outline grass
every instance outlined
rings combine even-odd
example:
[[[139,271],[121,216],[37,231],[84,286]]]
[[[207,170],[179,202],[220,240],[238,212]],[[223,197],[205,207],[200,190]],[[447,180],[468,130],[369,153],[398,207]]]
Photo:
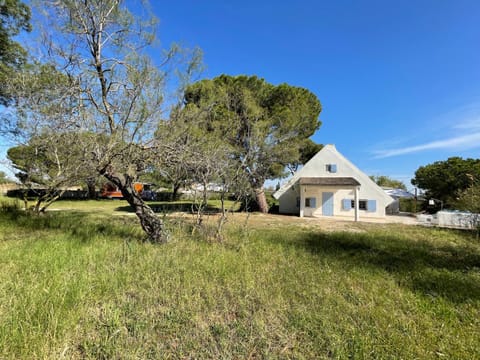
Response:
[[[51,209],[58,210],[70,210],[108,214],[121,214],[127,212],[133,212],[133,210],[127,202],[128,201],[115,199],[116,200],[99,199],[97,200],[61,200],[57,201],[51,205]],[[165,201],[148,201],[147,203],[158,213],[187,212],[191,212],[193,204],[191,201],[177,201],[173,202]],[[220,200],[209,200],[208,203],[207,211],[214,212],[218,212],[220,207]],[[225,204],[225,208],[228,210],[237,210],[240,205],[226,199]]]
[[[318,226],[291,223],[269,227],[253,222],[247,232],[239,225],[245,218],[236,214],[228,225],[224,243],[210,243],[188,236],[180,222],[169,221],[175,240],[163,247],[141,243],[142,235],[134,217],[110,216],[110,209],[90,211],[86,207],[81,211],[52,212],[40,217],[32,217],[11,209],[0,214],[0,358],[134,359],[138,358],[285,359],[475,359],[480,357],[480,245],[469,234],[454,231],[396,225],[352,224],[348,231],[324,231]]]

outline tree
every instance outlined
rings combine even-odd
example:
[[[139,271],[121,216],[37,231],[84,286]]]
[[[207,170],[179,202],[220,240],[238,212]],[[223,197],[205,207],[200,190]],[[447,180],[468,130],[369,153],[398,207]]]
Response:
[[[192,210],[196,216],[194,229],[201,229],[208,237],[212,236],[208,227],[204,227],[203,219],[204,211],[208,206],[208,198],[211,192],[209,186],[212,182],[220,186],[216,192],[219,196],[221,207],[221,212],[214,236],[216,240],[222,240],[222,228],[227,219],[227,210],[224,205],[227,193],[234,193],[238,201],[244,195],[245,183],[243,170],[231,156],[229,145],[215,132],[206,132],[202,126],[205,114],[200,113],[194,107],[187,110],[178,105],[170,114],[170,119],[160,124],[156,135],[159,142],[163,143],[167,147],[174,150],[170,153],[168,151],[157,157],[156,166],[166,172],[168,177],[184,184],[200,184],[198,188],[194,189],[194,204]]]
[[[299,158],[292,163],[286,165],[290,171],[292,175],[297,171],[300,165],[304,165],[323,148],[323,144],[318,144],[314,142],[310,139],[306,139],[301,146],[299,150],[300,154]]]
[[[27,139],[34,137],[39,132],[48,137],[55,133],[80,131],[96,135],[76,139],[85,151],[87,161],[92,164],[97,172],[119,188],[123,196],[134,209],[150,241],[161,243],[167,241],[167,233],[163,222],[141,198],[134,188],[133,184],[141,172],[151,166],[154,150],[158,152],[161,145],[154,141],[153,134],[161,115],[168,69],[161,70],[146,53],[146,49],[154,43],[157,20],[146,11],[142,13],[142,19],[132,14],[122,0],[93,1],[47,0],[43,2],[44,23],[49,28],[45,36],[43,56],[51,67],[64,75],[65,83],[69,85],[63,92],[41,92],[42,101],[21,101],[15,112],[17,128],[25,130]],[[172,65],[171,59],[175,57],[178,47],[166,52],[160,63]],[[199,56],[193,55],[187,67],[190,72]],[[23,86],[20,95],[27,93]]]
[[[384,175],[380,175],[376,176],[371,174],[370,178],[379,186],[384,187],[388,187],[392,188],[399,189],[407,190],[405,185],[402,181],[396,180]]]
[[[318,118],[322,106],[314,94],[305,89],[284,84],[275,86],[255,76],[232,76],[222,75],[211,80],[203,80],[188,87],[185,92],[184,111],[195,111],[200,115],[195,121],[201,120],[203,130],[208,133],[214,133],[228,144],[230,155],[244,171],[261,211],[267,212],[268,208],[263,187],[266,179],[283,177],[286,165],[300,161],[300,150],[307,140],[321,126]]]
[[[476,177],[471,174],[467,174],[467,176],[470,181],[470,185],[465,189],[458,192],[456,202],[456,208],[460,210],[464,210],[470,212],[469,219],[472,230],[476,231],[477,240],[480,233],[480,177]]]
[[[28,207],[27,192],[34,193],[37,195],[33,209],[36,213],[44,212],[48,206],[61,196],[67,187],[77,184],[79,180],[83,175],[88,164],[80,160],[86,158],[83,148],[75,141],[79,135],[75,133],[61,133],[54,135],[49,135],[48,138],[44,137],[36,137],[31,139],[27,145],[22,145],[10,148],[7,152],[7,157],[12,163],[14,168],[19,171],[16,175],[19,180],[27,189],[24,199],[26,206],[26,211]]]
[[[11,39],[23,31],[31,32],[30,17],[30,8],[22,2],[17,0],[6,0],[0,2],[0,105],[8,105],[12,99],[12,95],[4,85],[9,77],[11,77],[25,64],[26,58],[26,52],[19,44]]]
[[[437,199],[443,202],[445,206],[454,206],[456,202],[456,198],[458,193],[468,188],[471,183],[468,175],[480,178],[480,159],[464,159],[460,157],[452,157],[444,161],[438,161],[428,165],[422,166],[415,172],[415,177],[411,180],[412,184],[426,191],[426,197]]]
[[[0,172],[0,184],[12,183],[10,182],[12,182],[7,176],[5,172],[1,171]]]

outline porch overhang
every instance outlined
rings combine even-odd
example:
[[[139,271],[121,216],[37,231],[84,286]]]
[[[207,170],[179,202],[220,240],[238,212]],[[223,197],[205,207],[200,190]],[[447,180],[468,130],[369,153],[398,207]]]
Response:
[[[299,185],[309,185],[332,186],[339,186],[343,187],[346,186],[353,187],[361,185],[355,178],[351,177],[303,177],[299,179]]]

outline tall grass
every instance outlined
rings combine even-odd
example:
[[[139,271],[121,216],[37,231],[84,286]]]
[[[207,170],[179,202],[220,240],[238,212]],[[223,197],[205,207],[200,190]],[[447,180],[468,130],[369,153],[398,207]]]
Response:
[[[480,245],[465,234],[444,230],[397,226],[361,225],[352,232],[328,233],[310,228],[291,226],[271,229],[253,228],[247,234],[233,222],[226,230],[225,242],[211,244],[189,236],[178,223],[173,229],[175,241],[164,246],[144,244],[135,219],[63,212],[34,217],[21,213],[14,217],[0,213],[0,358],[132,358],[209,358],[213,359],[262,358],[328,359],[333,358],[425,359],[432,358],[470,359],[479,358],[480,310]]]

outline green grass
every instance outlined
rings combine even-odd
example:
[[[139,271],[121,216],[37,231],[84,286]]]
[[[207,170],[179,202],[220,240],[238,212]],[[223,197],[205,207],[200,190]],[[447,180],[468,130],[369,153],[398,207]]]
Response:
[[[119,214],[127,212],[133,212],[133,210],[127,202],[126,200],[116,200],[99,199],[97,200],[60,200],[55,202],[51,205],[50,210],[69,210],[82,211],[106,214]],[[147,203],[158,213],[187,212],[191,212],[193,203],[190,201],[177,201],[173,202],[167,201],[148,201]],[[220,200],[209,200],[208,203],[207,211],[214,212],[219,211],[221,204]],[[225,208],[229,211],[238,209],[239,205],[229,200],[225,200]]]
[[[231,220],[223,243],[211,243],[189,237],[180,223],[169,223],[175,240],[164,246],[141,243],[143,236],[134,217],[110,216],[108,211],[51,212],[39,217],[28,216],[19,211],[10,210],[0,215],[0,358],[77,358],[85,359],[136,358],[287,359],[473,359],[480,358],[480,245],[467,233],[427,228],[366,224],[355,225],[352,232],[323,232],[317,228],[294,225],[268,228],[252,226],[246,233]]]

